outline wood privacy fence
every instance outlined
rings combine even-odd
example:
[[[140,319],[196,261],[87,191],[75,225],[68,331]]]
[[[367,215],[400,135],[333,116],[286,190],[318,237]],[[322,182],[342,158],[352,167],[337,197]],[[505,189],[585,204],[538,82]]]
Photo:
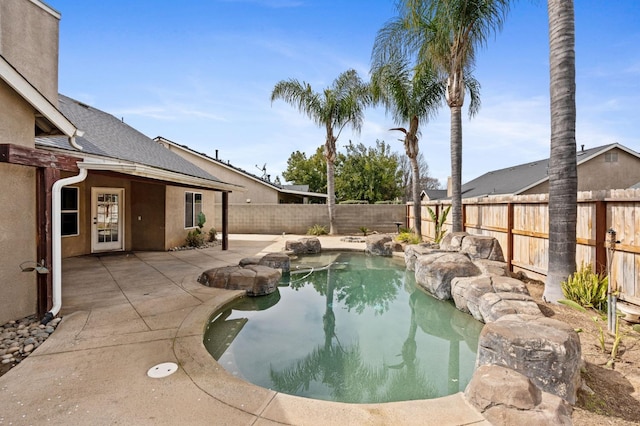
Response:
[[[597,271],[606,271],[608,250],[611,253],[611,281],[617,283],[621,293],[620,299],[640,305],[640,189],[579,192],[578,197],[576,253],[577,267],[583,264],[593,264]],[[465,232],[495,237],[501,244],[505,258],[511,271],[524,271],[528,276],[545,279],[548,266],[548,231],[549,227],[547,194],[540,195],[483,197],[463,200],[463,221]],[[435,234],[435,223],[431,220],[427,207],[439,214],[451,201],[423,201],[421,213],[423,237],[433,240]],[[618,242],[612,252],[608,248],[608,229],[616,230]],[[407,205],[408,224],[415,224],[411,205]],[[448,216],[445,226],[448,233],[451,229],[451,222]]]

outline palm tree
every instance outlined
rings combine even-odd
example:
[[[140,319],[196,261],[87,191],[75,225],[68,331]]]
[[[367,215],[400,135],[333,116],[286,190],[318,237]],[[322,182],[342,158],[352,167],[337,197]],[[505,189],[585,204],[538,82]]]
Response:
[[[543,297],[546,301],[555,303],[562,298],[561,282],[575,271],[577,206],[577,179],[575,125],[576,121],[575,45],[574,7],[572,0],[548,0],[550,59],[550,94],[551,128],[549,175],[549,249],[548,272]]]
[[[335,170],[334,163],[337,155],[336,142],[342,130],[348,123],[357,133],[361,129],[364,119],[364,109],[371,103],[371,97],[368,85],[362,81],[355,70],[351,69],[341,74],[333,81],[332,85],[321,93],[314,92],[309,83],[303,82],[293,79],[280,81],[275,86],[271,95],[271,102],[277,99],[281,99],[290,104],[297,107],[300,112],[305,114],[319,126],[324,126],[326,131],[325,149],[324,153],[327,164],[327,189],[330,229],[329,234],[337,233],[335,222],[335,185],[334,178]]]
[[[388,112],[390,111],[396,124],[410,123],[408,129],[401,127],[390,129],[401,131],[405,136],[403,141],[406,154],[410,161],[412,173],[412,189],[413,207],[415,222],[415,231],[418,236],[422,236],[421,226],[420,171],[418,160],[419,150],[419,122],[425,123],[434,115],[444,99],[445,87],[443,83],[431,69],[423,67],[414,72],[410,69],[407,61],[400,58],[387,63],[373,62],[371,84],[374,101],[382,103]]]
[[[476,48],[484,46],[490,36],[500,29],[509,7],[510,0],[399,0],[398,5],[400,16],[386,24],[377,37],[386,40],[381,46],[385,48],[390,45],[415,59],[418,64],[431,64],[446,80],[446,100],[451,112],[451,136],[452,218],[454,232],[463,231],[462,214],[461,180],[462,172],[462,128],[461,113],[467,86],[466,81],[474,66]],[[475,114],[479,107],[479,99],[474,99],[471,92],[470,115]]]

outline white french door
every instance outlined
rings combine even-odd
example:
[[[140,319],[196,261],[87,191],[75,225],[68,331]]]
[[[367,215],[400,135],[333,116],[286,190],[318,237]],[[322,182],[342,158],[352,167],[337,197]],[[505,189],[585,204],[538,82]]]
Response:
[[[92,231],[91,246],[92,252],[124,250],[124,188],[98,188],[94,187],[92,190]]]

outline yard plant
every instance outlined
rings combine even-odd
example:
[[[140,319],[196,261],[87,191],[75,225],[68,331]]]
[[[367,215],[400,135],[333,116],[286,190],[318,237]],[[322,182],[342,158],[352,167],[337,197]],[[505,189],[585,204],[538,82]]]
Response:
[[[561,283],[562,292],[567,299],[575,302],[584,307],[593,308],[604,313],[607,308],[607,299],[608,279],[606,274],[600,274],[593,272],[592,264],[583,264],[580,269],[568,277],[567,280]]]

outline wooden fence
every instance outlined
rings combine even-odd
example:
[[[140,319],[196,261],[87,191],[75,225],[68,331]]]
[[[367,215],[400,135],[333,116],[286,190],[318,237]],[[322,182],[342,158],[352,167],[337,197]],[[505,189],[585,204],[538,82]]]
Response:
[[[582,192],[578,194],[576,257],[578,268],[582,263],[594,265],[597,271],[606,271],[607,262],[608,232],[611,228],[616,231],[618,241],[611,255],[611,281],[617,283],[621,291],[620,299],[640,305],[640,189]],[[511,271],[524,271],[528,276],[542,279],[546,277],[548,262],[548,194],[541,195],[484,197],[463,200],[463,222],[466,233],[494,236],[500,243]],[[422,202],[422,237],[433,240],[435,234],[435,224],[428,213],[427,207],[439,214],[450,202],[446,200]],[[407,205],[408,224],[415,224],[411,206]],[[448,232],[452,229],[449,216],[444,224]]]

